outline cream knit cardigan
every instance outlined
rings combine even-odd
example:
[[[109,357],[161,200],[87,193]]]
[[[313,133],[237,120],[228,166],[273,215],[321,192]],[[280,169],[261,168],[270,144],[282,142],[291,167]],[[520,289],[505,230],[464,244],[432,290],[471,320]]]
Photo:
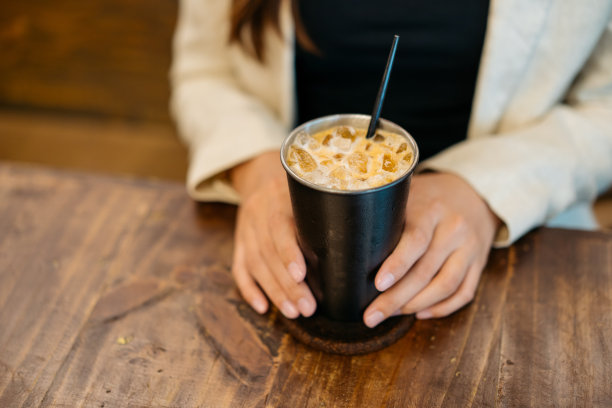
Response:
[[[588,204],[612,183],[612,0],[491,0],[486,34],[467,139],[423,163],[419,167],[454,173],[464,178],[483,198],[504,223],[496,238],[496,246],[508,245],[536,225],[546,224],[587,227],[592,223]],[[187,178],[188,191],[195,200],[237,203],[239,198],[224,176],[227,169],[260,153],[278,148],[293,124],[295,104],[293,30],[290,11],[286,0],[282,12],[283,39],[270,30],[265,35],[267,58],[264,64],[258,63],[238,46],[228,44],[230,0],[181,0],[178,25],[174,40],[174,57],[171,74],[173,88],[171,106],[182,138],[190,146],[190,165]]]

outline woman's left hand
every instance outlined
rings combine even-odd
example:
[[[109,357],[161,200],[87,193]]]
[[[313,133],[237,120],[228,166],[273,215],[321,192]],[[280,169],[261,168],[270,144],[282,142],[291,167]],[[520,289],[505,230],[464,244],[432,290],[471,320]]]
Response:
[[[418,319],[447,316],[467,304],[473,299],[481,273],[486,263],[493,239],[500,222],[484,201],[467,182],[455,175],[444,173],[429,173],[413,176],[406,212],[406,224],[400,240],[395,249],[382,265],[375,278],[375,285],[382,293],[369,305],[364,314],[364,322],[371,328],[392,315],[416,313]]]

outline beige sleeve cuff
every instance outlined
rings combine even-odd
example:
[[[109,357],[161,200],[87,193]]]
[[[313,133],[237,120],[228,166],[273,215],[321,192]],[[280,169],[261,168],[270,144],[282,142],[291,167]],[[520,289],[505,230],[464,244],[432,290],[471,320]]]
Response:
[[[589,203],[610,184],[612,177],[612,135],[606,128],[593,125],[600,116],[585,110],[558,107],[540,122],[514,132],[464,141],[444,151],[423,163],[420,168],[452,173],[461,177],[472,186],[504,224],[499,230],[494,242],[495,248],[509,245],[533,228],[548,223],[578,203]]]
[[[229,181],[228,170],[237,165],[267,151],[280,149],[280,143],[274,140],[262,141],[256,145],[245,143],[235,146],[218,144],[210,146],[201,145],[193,147],[187,177],[187,191],[194,200],[210,202],[223,202],[231,204],[240,204],[240,197]]]
[[[193,106],[203,106],[196,101],[192,104],[186,104],[180,116],[179,125],[189,144],[190,156],[187,178],[187,190],[192,198],[199,201],[216,201],[237,204],[240,200],[238,193],[232,187],[227,176],[227,171],[237,165],[267,151],[279,150],[287,131],[274,117],[262,108],[244,107],[235,113],[231,111],[217,112],[213,120],[202,119],[199,111],[194,112]]]

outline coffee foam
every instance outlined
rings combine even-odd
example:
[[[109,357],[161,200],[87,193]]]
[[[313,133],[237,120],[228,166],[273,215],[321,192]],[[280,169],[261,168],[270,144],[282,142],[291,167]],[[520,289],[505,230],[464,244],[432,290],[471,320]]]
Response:
[[[414,158],[414,153],[406,138],[398,134],[382,130],[377,130],[375,136],[369,139],[365,139],[366,129],[358,129],[348,126],[338,126],[310,135],[304,131],[297,134],[287,152],[286,161],[290,168],[300,177],[307,181],[324,187],[343,190],[360,190],[378,187],[390,183],[405,174],[412,165]]]

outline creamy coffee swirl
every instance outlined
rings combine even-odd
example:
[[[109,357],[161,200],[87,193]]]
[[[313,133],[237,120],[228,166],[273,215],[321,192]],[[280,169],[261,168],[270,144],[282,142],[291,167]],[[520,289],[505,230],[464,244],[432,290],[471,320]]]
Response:
[[[404,175],[412,165],[414,158],[414,153],[405,137],[394,133],[382,130],[377,130],[375,136],[369,139],[365,138],[366,129],[358,129],[348,126],[338,126],[310,135],[304,132],[297,135],[287,151],[286,161],[289,166],[297,175],[305,180],[324,187],[343,190],[360,190],[378,187],[389,183]]]

